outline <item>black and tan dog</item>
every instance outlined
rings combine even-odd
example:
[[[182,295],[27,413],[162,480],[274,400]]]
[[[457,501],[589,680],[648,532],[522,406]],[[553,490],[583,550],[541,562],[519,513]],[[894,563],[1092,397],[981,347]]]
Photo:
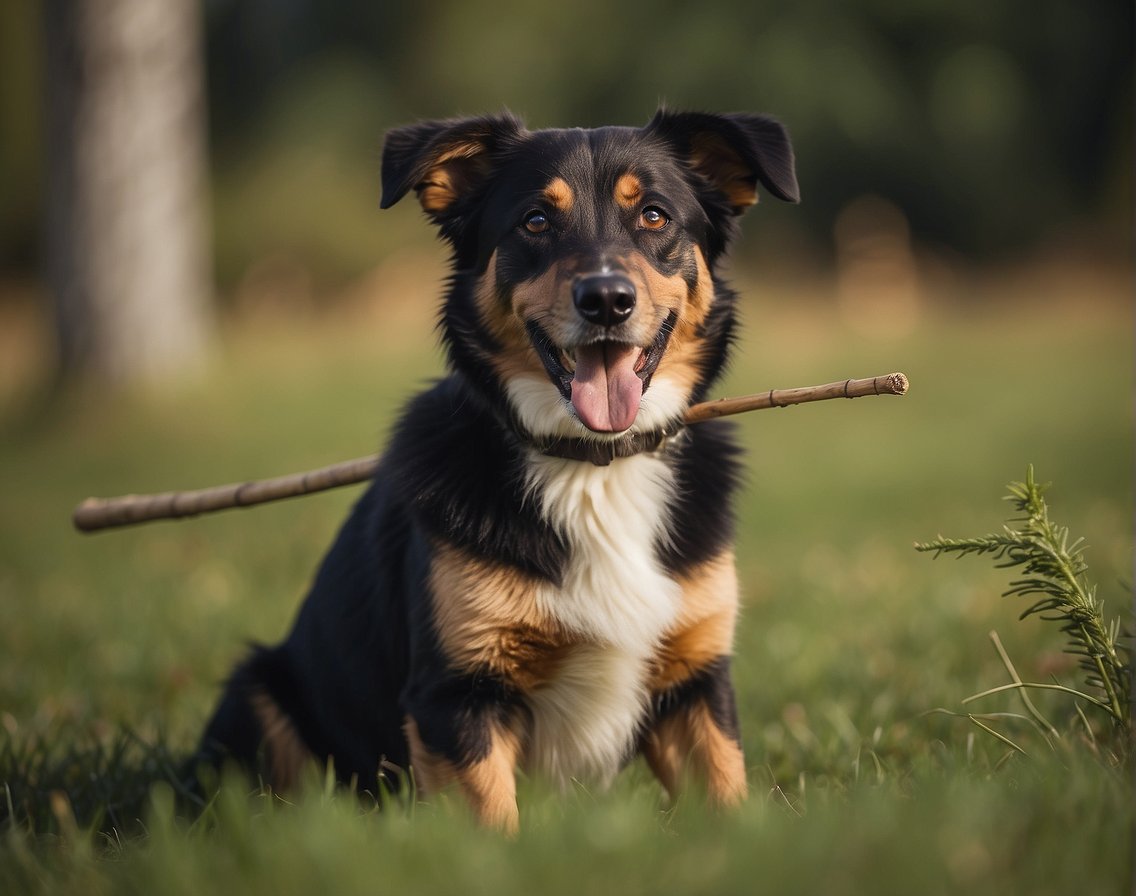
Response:
[[[235,672],[202,742],[204,756],[264,764],[272,784],[286,788],[309,759],[332,760],[338,777],[372,790],[383,761],[410,768],[425,794],[456,785],[481,821],[511,830],[517,825],[516,769],[553,779],[606,782],[639,751],[672,795],[689,766],[718,804],[742,799],[746,781],[729,666],[737,603],[730,507],[740,465],[728,423],[681,424],[686,407],[704,398],[726,361],[735,325],[735,296],[714,273],[742,212],[757,200],[759,186],[782,200],[798,200],[792,150],[784,129],[770,117],[661,112],[646,127],[528,131],[510,115],[422,123],[389,132],[383,156],[383,208],[412,191],[452,249],[453,273],[440,321],[451,373],[408,405],[378,472],[325,558],[291,633],[280,646],[258,649]]]

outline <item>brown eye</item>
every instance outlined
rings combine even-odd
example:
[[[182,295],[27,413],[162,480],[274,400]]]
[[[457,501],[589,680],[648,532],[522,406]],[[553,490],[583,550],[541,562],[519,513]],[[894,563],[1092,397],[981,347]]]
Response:
[[[524,221],[524,226],[527,231],[531,233],[536,234],[544,233],[549,229],[550,225],[548,218],[544,213],[537,211],[533,211],[528,214]]]
[[[666,213],[653,205],[644,209],[639,216],[639,227],[648,230],[659,230],[666,226],[670,220]]]

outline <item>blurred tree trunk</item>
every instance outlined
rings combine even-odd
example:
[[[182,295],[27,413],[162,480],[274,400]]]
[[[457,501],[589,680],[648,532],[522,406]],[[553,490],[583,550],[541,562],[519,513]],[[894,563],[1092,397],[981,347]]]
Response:
[[[49,285],[55,300],[61,371],[65,377],[92,379],[100,384],[127,385],[156,382],[190,373],[202,362],[209,336],[211,285],[206,236],[205,127],[200,10],[196,0],[47,0],[44,5],[47,67],[48,177],[46,253]]]

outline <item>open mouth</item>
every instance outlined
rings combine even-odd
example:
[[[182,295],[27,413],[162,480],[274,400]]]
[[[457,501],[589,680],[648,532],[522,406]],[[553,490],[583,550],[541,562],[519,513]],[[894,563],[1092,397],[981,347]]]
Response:
[[[645,347],[614,341],[598,341],[567,348],[557,346],[546,331],[532,321],[526,325],[533,345],[552,382],[572,405],[582,424],[596,432],[618,433],[629,429],[636,419],[642,397],[665,351],[676,321],[676,314],[672,311],[661,325],[653,340]]]

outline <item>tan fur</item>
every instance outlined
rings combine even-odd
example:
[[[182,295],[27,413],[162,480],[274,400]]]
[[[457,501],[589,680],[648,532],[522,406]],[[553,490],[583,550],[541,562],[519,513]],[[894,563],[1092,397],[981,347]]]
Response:
[[[295,788],[305,765],[313,761],[313,757],[301,740],[291,721],[268,694],[258,689],[250,697],[249,701],[262,732],[271,786],[278,791],[289,791]]]
[[[426,212],[435,215],[445,212],[454,201],[468,189],[469,185],[487,172],[489,163],[483,158],[485,146],[477,140],[453,146],[440,155],[415,188],[420,204]]]
[[[514,313],[509,304],[501,299],[496,290],[496,252],[493,253],[475,293],[475,302],[479,313],[487,328],[501,348],[486,360],[492,365],[503,383],[524,375],[545,377],[544,368],[536,354],[520,320]],[[550,270],[531,286],[534,291],[555,290],[555,272]]]
[[[678,621],[665,636],[650,665],[649,684],[651,691],[658,693],[686,681],[716,659],[731,653],[737,610],[737,580],[733,551],[727,550],[680,579],[682,590],[682,603]],[[686,775],[693,771],[703,779],[711,800],[722,805],[732,805],[745,797],[747,787],[743,755],[739,745],[715,724],[708,708],[702,703],[680,711],[656,724],[643,739],[643,754],[650,767],[672,798],[676,796]]]
[[[645,347],[655,336],[659,325],[672,310],[677,313],[679,322],[663,363],[672,358],[676,348],[686,348],[688,353],[698,347],[697,331],[708,313],[714,291],[708,268],[700,252],[694,249],[699,275],[695,289],[690,292],[682,276],[665,277],[637,252],[614,259],[635,284],[639,303],[630,335],[639,344]],[[511,315],[496,297],[493,281],[495,270],[491,261],[478,294],[478,305],[494,335],[531,352],[527,336],[518,320],[536,319],[556,339],[579,324],[571,297],[571,286],[577,271],[566,264],[554,264],[534,280],[517,284],[513,290]],[[683,355],[679,351],[676,363],[682,363]],[[533,353],[533,363],[540,365]],[[510,348],[501,354],[512,354]]]
[[[520,740],[516,733],[498,726],[492,727],[490,736],[491,746],[487,756],[463,768],[429,751],[423,743],[415,719],[408,717],[404,724],[416,786],[422,795],[434,797],[454,785],[459,788],[478,822],[513,835],[518,831],[519,815],[516,800],[515,768],[521,751]]]
[[[615,183],[614,198],[617,204],[623,208],[629,210],[633,209],[639,201],[642,194],[642,186],[638,177],[629,172],[620,176]]]
[[[512,299],[513,312],[522,320],[535,319],[548,331],[554,335],[566,331],[577,324],[578,316],[570,295],[572,281],[577,272],[562,261],[553,264],[542,274],[534,280],[520,283],[515,286]]]
[[[467,672],[486,671],[496,674],[522,691],[529,692],[550,680],[573,645],[578,642],[537,609],[534,594],[537,582],[519,571],[485,562],[449,546],[438,545],[431,569],[430,588],[435,619],[442,648],[456,669]]]
[[[698,378],[700,357],[707,348],[698,334],[713,301],[714,287],[708,267],[700,250],[696,247],[693,251],[698,273],[695,289],[689,291],[685,280],[679,276],[666,277],[653,268],[646,260],[639,257],[628,259],[632,277],[641,296],[646,296],[653,306],[659,308],[662,318],[671,310],[677,310],[678,320],[666,352],[659,366],[657,375],[669,378],[686,393],[692,390]]]
[[[695,732],[693,758],[701,765],[710,799],[723,807],[740,804],[746,797],[748,790],[744,758],[740,745],[732,738],[727,735],[715,724],[707,707],[700,704],[691,710],[691,726]]]
[[[474,294],[475,304],[481,317],[494,337],[499,340],[506,335],[506,330],[511,326],[514,330],[516,325],[508,320],[510,309],[508,303],[497,293],[496,278],[497,252],[495,249],[487,263],[486,271],[481,275]]]
[[[649,687],[654,692],[663,691],[686,680],[713,660],[731,653],[737,610],[737,575],[732,551],[727,551],[680,579],[682,590],[682,604],[678,621],[665,635],[650,664]]]
[[[656,725],[643,739],[642,752],[650,768],[673,800],[681,790],[685,778],[692,772],[704,779],[709,799],[719,806],[735,806],[745,798],[748,788],[743,754],[737,742],[722,732],[714,722],[706,705],[697,704],[674,714]]]
[[[568,183],[562,178],[556,177],[546,186],[543,192],[544,198],[554,207],[565,214],[569,213],[573,206],[575,198],[574,192]]]
[[[724,194],[737,213],[758,202],[755,181],[750,167],[725,143],[715,135],[701,135],[694,138],[690,156],[690,165],[708,178],[713,185]]]

